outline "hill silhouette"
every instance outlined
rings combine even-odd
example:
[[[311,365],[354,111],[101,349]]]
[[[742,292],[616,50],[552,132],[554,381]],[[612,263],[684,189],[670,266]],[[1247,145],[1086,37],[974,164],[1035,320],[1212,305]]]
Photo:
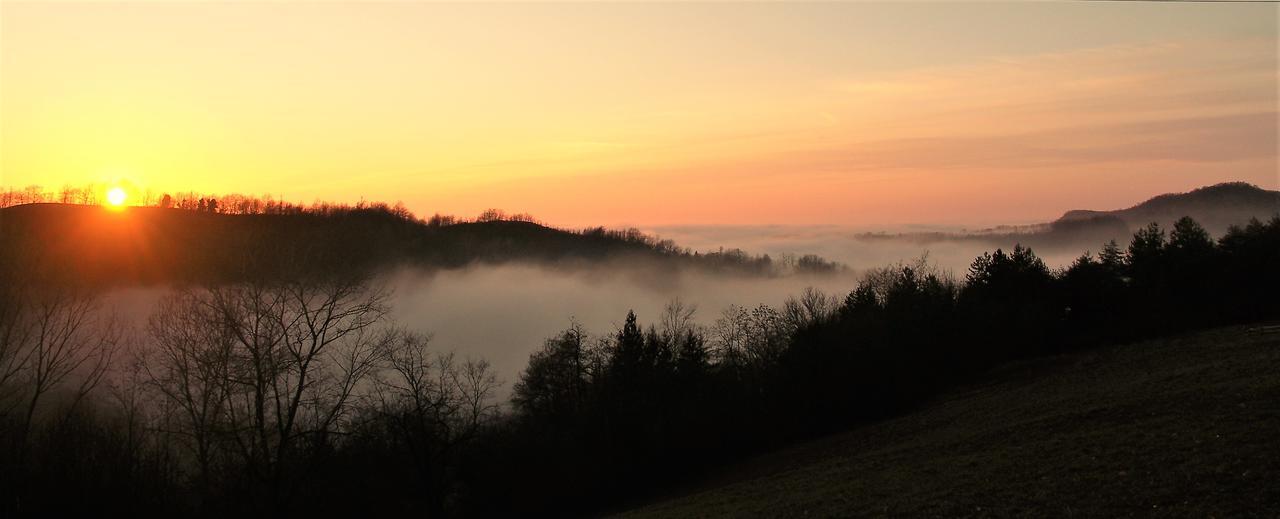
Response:
[[[1184,193],[1161,194],[1129,208],[1112,210],[1071,210],[1052,222],[1027,225],[1007,225],[966,232],[921,232],[896,234],[866,233],[859,236],[864,239],[903,239],[926,243],[945,241],[970,241],[992,246],[1008,246],[1016,242],[1044,251],[1073,251],[1113,240],[1124,242],[1137,230],[1153,222],[1169,229],[1177,219],[1188,216],[1197,221],[1213,236],[1223,236],[1232,225],[1246,225],[1252,217],[1264,221],[1280,213],[1280,191],[1267,190],[1245,182],[1228,182],[1200,188]]]
[[[613,231],[602,228],[571,231],[525,221],[501,220],[432,224],[379,209],[348,209],[318,213],[274,214],[222,214],[153,207],[132,207],[116,212],[96,206],[42,203],[0,208],[0,247],[8,261],[15,261],[48,279],[111,284],[224,281],[302,273],[324,274],[361,273],[407,265],[428,268],[459,268],[474,264],[525,262],[563,268],[616,260],[666,268],[692,268],[739,275],[777,275],[786,270],[767,256],[752,256],[738,249],[700,254],[634,230]],[[794,269],[815,272],[836,270],[836,264],[813,260]]]
[[[1154,221],[1167,228],[1180,217],[1189,216],[1201,223],[1213,235],[1222,235],[1230,225],[1246,223],[1251,217],[1263,219],[1280,212],[1280,191],[1271,191],[1243,182],[1228,182],[1200,188],[1184,193],[1175,193],[1159,195],[1129,208],[1109,211],[1083,210],[1070,210],[1052,224],[1062,225],[1084,221],[1119,221],[1134,229]]]

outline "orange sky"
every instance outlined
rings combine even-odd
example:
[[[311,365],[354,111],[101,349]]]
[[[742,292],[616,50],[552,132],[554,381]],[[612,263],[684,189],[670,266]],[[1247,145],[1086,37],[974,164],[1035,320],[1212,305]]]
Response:
[[[1277,189],[1277,6],[1265,4],[1048,3],[1044,4],[661,4],[451,5],[400,3],[184,3],[22,3],[0,2],[0,182],[2,186],[112,184],[163,191],[270,193],[296,201],[402,200],[417,213],[475,214],[490,206],[530,213],[557,225],[784,224],[1018,223],[1053,218],[1066,209],[1124,207],[1152,195],[1234,179]]]

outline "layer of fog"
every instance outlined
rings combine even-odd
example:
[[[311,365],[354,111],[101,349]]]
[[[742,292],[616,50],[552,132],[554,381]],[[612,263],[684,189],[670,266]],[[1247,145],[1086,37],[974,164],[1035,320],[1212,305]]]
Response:
[[[663,306],[676,298],[697,306],[697,322],[710,326],[729,305],[751,307],[762,304],[776,307],[811,286],[841,298],[854,288],[863,270],[915,259],[926,253],[930,261],[961,279],[975,256],[993,247],[972,241],[920,242],[902,239],[859,239],[860,230],[834,227],[770,227],[692,227],[663,229],[664,236],[700,250],[715,250],[715,243],[731,243],[752,253],[793,254],[813,253],[847,264],[852,270],[838,275],[761,277],[700,273],[694,270],[666,269],[616,262],[572,270],[554,269],[530,265],[482,266],[458,270],[403,269],[383,276],[377,282],[391,290],[391,321],[410,330],[431,334],[434,348],[490,361],[509,389],[527,363],[530,354],[542,346],[545,339],[558,333],[575,321],[596,335],[616,332],[629,310],[635,311],[642,324],[656,324]],[[117,313],[144,340],[147,319],[165,290],[157,289],[126,289],[111,293],[105,307]],[[1080,252],[1047,255],[1050,266],[1063,266]]]
[[[529,355],[541,346],[546,338],[552,337],[576,321],[593,334],[613,333],[621,327],[628,311],[634,311],[642,325],[657,324],[661,309],[674,298],[697,306],[696,321],[709,326],[729,306],[781,305],[788,296],[797,296],[808,286],[842,296],[857,283],[851,275],[818,276],[752,277],[698,274],[686,271],[636,272],[616,263],[584,271],[569,272],[519,265],[428,272],[405,269],[388,279],[395,290],[393,319],[412,330],[432,333],[434,346],[489,360],[509,388],[528,361]]]
[[[575,320],[595,335],[611,334],[621,327],[628,311],[634,310],[642,324],[656,324],[663,307],[675,298],[697,306],[697,321],[711,325],[727,306],[781,305],[789,295],[798,295],[809,285],[841,296],[857,284],[852,275],[761,277],[697,274],[686,271],[659,271],[614,262],[587,269],[568,271],[529,265],[483,266],[458,270],[403,269],[375,280],[375,284],[390,290],[390,323],[432,336],[431,345],[439,351],[455,351],[459,356],[487,359],[505,383],[504,393],[509,390],[533,352]],[[166,289],[120,289],[106,296],[102,309],[115,313],[132,332],[135,344],[145,346],[147,321]]]
[[[956,233],[964,231],[958,228],[917,226],[890,229],[845,227],[829,225],[801,226],[767,225],[763,226],[669,226],[652,228],[648,231],[687,247],[701,251],[712,251],[722,248],[739,248],[754,254],[768,254],[775,258],[783,254],[814,254],[842,263],[856,271],[877,268],[927,255],[930,262],[961,277],[977,256],[1000,247],[1008,249],[1016,245],[1011,239],[1008,243],[992,242],[970,239],[925,241],[915,237],[891,238],[866,238],[866,233],[883,231],[892,234],[907,234],[933,232]],[[1059,250],[1036,250],[1037,254],[1052,268],[1065,267],[1089,248],[1095,252],[1101,247],[1101,243],[1075,247],[1064,247]]]

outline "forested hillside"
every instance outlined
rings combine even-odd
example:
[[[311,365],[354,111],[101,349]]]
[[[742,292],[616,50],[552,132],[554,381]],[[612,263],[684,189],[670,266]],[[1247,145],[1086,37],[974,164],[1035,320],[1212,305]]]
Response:
[[[49,280],[63,278],[71,282],[116,286],[176,282],[237,281],[312,273],[361,275],[402,265],[430,268],[458,268],[474,264],[529,262],[555,268],[571,269],[582,264],[623,261],[639,266],[698,269],[726,274],[771,276],[796,272],[831,273],[842,267],[811,255],[789,265],[734,249],[700,253],[631,229],[617,231],[598,228],[573,231],[548,227],[531,221],[495,217],[467,221],[417,220],[410,214],[382,207],[360,208],[343,207],[271,213],[230,214],[174,208],[132,207],[113,212],[99,206],[60,204],[29,204],[0,209],[0,254],[24,266],[22,270]]]

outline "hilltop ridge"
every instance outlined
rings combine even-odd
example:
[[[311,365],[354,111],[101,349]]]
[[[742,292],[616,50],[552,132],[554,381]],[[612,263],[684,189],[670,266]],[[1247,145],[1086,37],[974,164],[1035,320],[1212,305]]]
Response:
[[[840,266],[822,260],[785,266],[766,256],[753,256],[737,249],[700,253],[634,230],[564,230],[526,221],[498,220],[434,224],[383,210],[349,208],[320,213],[262,214],[223,214],[157,207],[130,207],[118,212],[97,206],[42,203],[0,208],[0,261],[18,261],[50,278],[71,277],[75,280],[118,285],[208,281],[230,281],[295,273],[352,274],[404,266],[431,268],[462,268],[469,265],[526,262],[561,269],[618,260],[664,268],[693,268],[736,275],[776,275],[794,272],[819,273],[835,271]]]
[[[1007,225],[977,230],[953,232],[922,232],[891,234],[881,233],[864,233],[858,236],[865,239],[903,239],[926,243],[955,240],[980,242],[992,247],[1006,247],[1019,243],[1039,249],[1066,251],[1092,248],[1111,240],[1124,243],[1140,228],[1153,222],[1168,230],[1177,219],[1188,216],[1197,221],[1213,236],[1223,236],[1232,225],[1245,226],[1253,217],[1263,222],[1280,214],[1280,191],[1267,190],[1246,182],[1227,182],[1200,188],[1184,193],[1167,193],[1156,196],[1128,208],[1112,210],[1071,209],[1054,221],[1027,225]]]
[[[1253,216],[1262,219],[1280,212],[1280,191],[1267,190],[1246,182],[1227,182],[1199,188],[1183,193],[1171,193],[1159,195],[1125,209],[1109,210],[1088,210],[1080,209],[1068,211],[1053,223],[1063,223],[1106,218],[1114,218],[1134,228],[1155,221],[1165,228],[1181,216],[1191,216],[1216,235],[1221,235],[1229,225],[1243,223]]]

